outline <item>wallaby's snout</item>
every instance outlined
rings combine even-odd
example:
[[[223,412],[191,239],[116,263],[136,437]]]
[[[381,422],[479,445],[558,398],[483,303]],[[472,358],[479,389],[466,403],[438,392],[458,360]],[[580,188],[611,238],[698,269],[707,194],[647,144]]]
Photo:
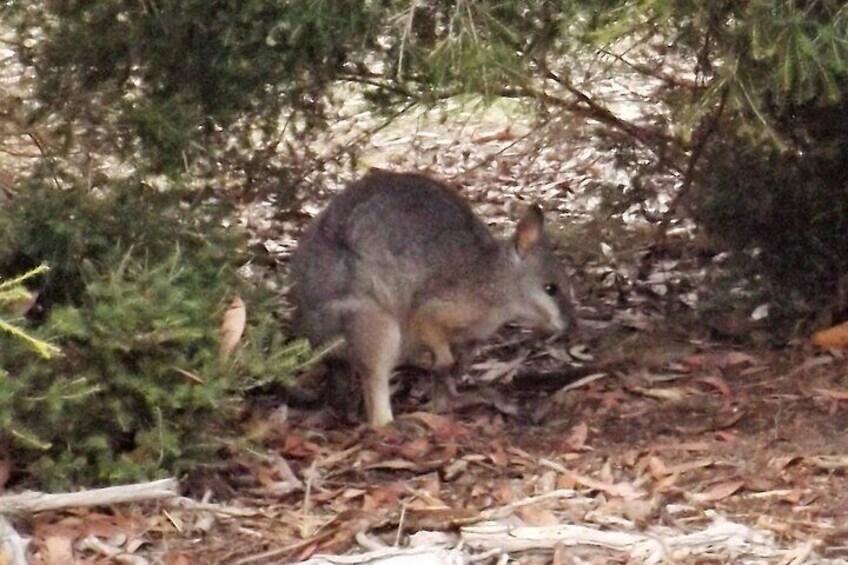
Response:
[[[532,205],[509,238],[496,239],[455,190],[423,175],[373,171],[334,198],[303,236],[291,260],[291,300],[295,307],[294,324],[296,331],[317,345],[340,336],[346,341],[342,356],[361,377],[369,423],[377,427],[392,421],[389,380],[396,366],[424,358],[433,360],[430,366],[437,371],[449,370],[455,363],[455,348],[472,341],[487,339],[504,325],[513,322],[554,333],[567,332],[575,323],[568,282],[545,236],[541,208]]]

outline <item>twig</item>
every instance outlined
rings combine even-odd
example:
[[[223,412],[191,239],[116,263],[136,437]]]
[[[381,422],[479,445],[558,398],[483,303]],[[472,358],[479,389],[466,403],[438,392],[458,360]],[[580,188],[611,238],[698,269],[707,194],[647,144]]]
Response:
[[[396,81],[402,82],[404,55],[406,48],[406,43],[412,32],[413,21],[417,7],[417,0],[413,0],[409,9],[409,13],[406,24],[401,38],[401,42],[399,50],[398,63],[398,67],[396,75]]]
[[[480,520],[490,520],[503,518],[512,514],[515,509],[554,499],[573,498],[578,494],[572,489],[560,489],[543,494],[519,500],[501,507],[488,509],[480,513]]]
[[[170,478],[144,483],[139,483],[91,490],[82,492],[53,494],[37,492],[28,492],[0,497],[0,515],[17,514],[23,513],[28,514],[71,507],[95,506],[155,500],[169,499],[177,496],[178,480]]]

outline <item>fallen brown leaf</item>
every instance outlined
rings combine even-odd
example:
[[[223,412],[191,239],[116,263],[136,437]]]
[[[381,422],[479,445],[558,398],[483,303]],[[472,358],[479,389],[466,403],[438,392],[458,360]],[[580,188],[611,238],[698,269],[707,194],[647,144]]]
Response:
[[[404,419],[416,420],[426,425],[437,439],[446,440],[450,439],[457,440],[467,437],[468,433],[467,429],[450,416],[418,411],[404,416]]]
[[[710,450],[710,446],[704,441],[686,441],[684,442],[656,444],[650,446],[650,450],[659,452],[668,451],[676,451],[678,450],[683,451],[702,452]]]
[[[801,456],[791,455],[793,456],[787,456],[775,457],[769,460],[768,467],[778,470],[783,470],[791,464],[802,460]]]
[[[291,433],[284,436],[280,452],[285,455],[296,458],[302,458],[320,454],[321,450],[320,446],[303,438],[302,436]]]
[[[631,389],[635,392],[637,392],[647,397],[662,401],[679,402],[693,394],[692,388],[684,387],[652,388],[638,386]]]
[[[695,354],[684,357],[682,362],[691,366],[701,368],[711,368],[713,367],[723,369],[734,367],[744,364],[758,364],[759,360],[752,355],[746,353],[735,351],[726,351],[724,352],[716,352]]]
[[[43,552],[42,553],[42,562],[46,565],[63,565],[75,562],[72,545],[73,539],[65,536],[49,536],[42,541]]]
[[[812,335],[812,343],[817,346],[822,347],[848,348],[848,322],[846,322],[827,329],[821,330]]]
[[[575,451],[592,449],[585,445],[588,438],[589,429],[587,424],[585,422],[581,422],[573,427],[570,434],[564,441],[565,446],[570,449]]]
[[[488,453],[489,457],[494,465],[503,468],[507,466],[509,462],[508,456],[502,445],[495,443],[491,447]]]
[[[803,462],[819,468],[827,470],[839,470],[848,468],[848,456],[844,455],[840,455],[836,456],[808,456],[803,458]]]
[[[523,520],[526,525],[535,526],[551,526],[560,524],[561,520],[553,513],[549,510],[538,506],[534,506],[530,505],[517,508],[514,513]]]
[[[680,479],[680,475],[670,474],[657,481],[652,490],[656,493],[662,493],[667,492],[678,489],[675,486],[679,479]]]
[[[176,555],[168,556],[165,562],[168,565],[192,565],[196,562],[183,553],[177,553]]]
[[[648,469],[653,477],[656,479],[659,479],[670,474],[670,472],[668,468],[665,464],[660,458],[655,456],[648,457]]]
[[[738,439],[738,435],[735,431],[731,430],[718,430],[714,432],[717,439],[725,442],[732,443]]]
[[[725,380],[721,376],[713,376],[701,377],[696,379],[696,382],[700,382],[708,385],[716,389],[720,394],[726,398],[732,398],[733,395],[729,386]]]
[[[691,493],[686,497],[693,502],[715,502],[727,498],[735,493],[742,488],[745,484],[743,480],[733,480],[719,483],[711,487],[708,491],[699,493]]]
[[[676,474],[683,474],[690,471],[710,467],[715,465],[715,461],[711,459],[703,459],[681,463],[673,466],[668,469],[669,473]]]
[[[834,358],[829,355],[819,355],[806,360],[802,363],[787,373],[786,377],[791,377],[799,374],[803,374],[812,369],[828,365],[834,362]]]
[[[831,400],[844,401],[848,400],[848,391],[844,390],[836,390],[820,388],[814,388],[813,391],[817,396],[823,397]]]
[[[625,482],[614,483],[601,481],[585,476],[571,473],[573,479],[577,483],[594,490],[598,490],[606,493],[612,496],[631,499],[643,497],[645,493],[636,488],[633,484]]]
[[[425,457],[432,449],[433,447],[430,441],[427,437],[422,436],[408,442],[398,448],[398,454],[403,458],[414,461],[419,461]]]

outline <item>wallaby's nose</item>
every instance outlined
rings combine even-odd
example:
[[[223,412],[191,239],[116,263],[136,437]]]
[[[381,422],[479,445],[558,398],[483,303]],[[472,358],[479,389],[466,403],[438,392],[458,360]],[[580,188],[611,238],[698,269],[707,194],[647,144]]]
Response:
[[[550,321],[550,325],[549,330],[553,333],[557,333],[557,334],[565,332],[568,328],[568,324],[562,315],[559,315]]]
[[[580,332],[577,320],[572,311],[560,312],[549,320],[547,331],[555,335],[557,339],[561,339],[572,340],[579,337]]]

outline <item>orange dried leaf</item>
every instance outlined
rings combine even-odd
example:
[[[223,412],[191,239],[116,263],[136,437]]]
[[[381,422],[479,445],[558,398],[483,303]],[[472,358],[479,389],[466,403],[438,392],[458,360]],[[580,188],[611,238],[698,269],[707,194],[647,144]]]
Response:
[[[848,348],[848,321],[824,330],[821,330],[813,334],[812,343],[820,347],[825,347]]]

